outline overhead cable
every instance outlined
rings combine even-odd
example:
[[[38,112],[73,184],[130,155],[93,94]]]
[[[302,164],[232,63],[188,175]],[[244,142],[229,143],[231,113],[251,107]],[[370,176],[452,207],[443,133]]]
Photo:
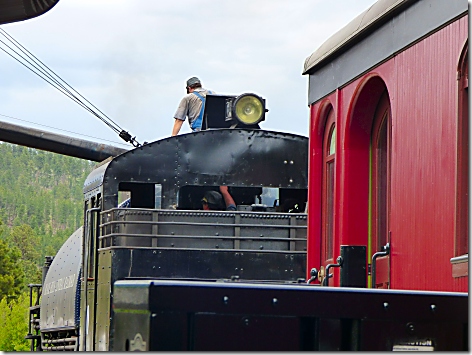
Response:
[[[0,49],[24,66],[65,95],[95,116],[117,133],[124,140],[130,143],[135,147],[142,146],[139,142],[127,132],[73,88],[59,76],[23,46],[4,30],[0,27],[0,33],[6,41],[0,39]]]

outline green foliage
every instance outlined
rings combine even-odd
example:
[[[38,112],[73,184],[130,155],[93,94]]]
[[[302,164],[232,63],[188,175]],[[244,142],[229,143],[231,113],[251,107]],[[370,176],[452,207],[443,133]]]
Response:
[[[83,199],[82,190],[85,179],[92,169],[94,163],[80,159],[60,155],[5,143],[0,143],[0,220],[5,224],[0,229],[0,239],[6,240],[12,249],[19,248],[23,265],[23,271],[26,276],[26,283],[37,283],[40,279],[41,269],[45,256],[53,256],[68,237],[83,224]]]
[[[38,237],[34,233],[33,229],[29,225],[25,224],[21,224],[21,225],[13,227],[9,235],[10,243],[14,245],[19,248],[22,256],[22,259],[26,261],[37,261],[40,255],[39,251],[40,241]]]
[[[40,283],[44,256],[53,256],[67,239],[83,222],[83,199],[82,190],[85,179],[92,169],[94,163],[83,160],[0,142],[0,347],[0,351],[29,351],[30,343],[24,338],[28,331],[28,317],[29,295],[23,294],[30,283]]]
[[[8,302],[6,297],[1,299],[0,304],[0,351],[30,351],[30,342],[24,338],[28,332],[28,319],[29,295],[25,293],[18,298]]]
[[[16,248],[9,248],[6,242],[0,240],[0,298],[11,296],[15,297],[20,294],[24,287],[25,275],[24,271],[20,264],[21,258],[21,252]]]

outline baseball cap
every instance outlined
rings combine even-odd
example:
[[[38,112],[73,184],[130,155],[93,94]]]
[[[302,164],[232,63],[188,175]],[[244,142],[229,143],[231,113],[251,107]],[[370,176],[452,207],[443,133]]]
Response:
[[[204,196],[201,201],[205,203],[214,208],[222,208],[223,204],[223,199],[221,194],[215,191],[208,191],[206,192],[205,192]]]
[[[187,87],[188,87],[194,84],[199,83],[201,84],[200,78],[199,80],[197,77],[191,77],[191,78],[187,80]]]

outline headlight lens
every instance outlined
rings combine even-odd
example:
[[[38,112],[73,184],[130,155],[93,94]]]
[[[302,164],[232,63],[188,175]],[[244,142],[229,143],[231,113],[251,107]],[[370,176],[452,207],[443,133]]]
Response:
[[[234,105],[234,111],[236,118],[244,124],[249,125],[256,124],[262,120],[264,111],[264,106],[261,99],[255,95],[251,94],[245,94],[240,96],[235,100]]]

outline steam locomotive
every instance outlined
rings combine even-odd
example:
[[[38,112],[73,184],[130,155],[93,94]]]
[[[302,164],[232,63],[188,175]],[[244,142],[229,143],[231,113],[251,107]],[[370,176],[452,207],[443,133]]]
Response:
[[[400,229],[402,219],[390,207],[390,195],[380,194],[391,190],[389,180],[383,185],[382,170],[400,180],[401,170],[392,168],[389,155],[402,153],[391,147],[391,140],[402,128],[397,119],[394,134],[391,130],[393,118],[400,108],[390,103],[388,94],[400,92],[400,72],[395,63],[409,64],[407,50],[438,33],[448,32],[445,42],[438,35],[422,53],[442,53],[452,57],[464,36],[468,4],[453,0],[446,5],[426,0],[380,0],[307,59],[305,73],[310,75],[311,139],[291,134],[260,130],[259,123],[265,119],[265,100],[254,94],[235,96],[209,95],[205,107],[203,130],[150,143],[101,162],[88,177],[84,186],[84,225],[71,236],[54,257],[46,258],[42,285],[31,285],[30,328],[26,338],[31,340],[32,350],[112,350],[116,351],[179,350],[468,350],[468,294],[436,291],[433,283],[419,291],[376,289],[412,285],[401,282],[414,280],[395,258],[402,256],[410,268],[417,259],[403,257],[415,248],[389,233],[388,226]],[[13,0],[5,19],[0,11],[0,22],[34,17],[54,6],[58,0],[33,1]],[[237,211],[201,211],[201,200],[205,191],[216,190],[227,185],[237,205]],[[463,266],[446,286],[461,291],[469,279]],[[467,240],[459,239],[454,265],[468,264]],[[459,78],[467,77],[467,40],[461,58]],[[385,223],[371,224],[369,217],[386,215]],[[467,101],[462,94],[460,112],[467,112]],[[420,14],[433,13],[427,21],[418,21]],[[460,80],[460,89],[467,94],[467,80]],[[468,127],[467,115],[462,115],[460,127]],[[462,182],[468,164],[460,162]],[[447,41],[448,51],[434,51]],[[462,186],[458,191],[460,205],[465,190]],[[469,140],[459,131],[464,148]],[[459,207],[460,230],[464,229]],[[393,103],[405,102],[397,95]],[[372,45],[380,47],[373,54]]]
[[[53,350],[65,349],[84,350],[108,350],[114,348],[113,326],[114,314],[112,306],[115,282],[119,280],[159,279],[281,282],[292,283],[304,281],[306,266],[306,236],[307,164],[308,138],[300,136],[257,129],[265,110],[249,122],[253,129],[242,128],[243,122],[230,122],[227,115],[215,115],[217,111],[225,110],[229,97],[221,95],[208,95],[205,110],[205,130],[157,141],[106,160],[95,168],[84,183],[84,226],[75,232],[60,249],[49,265],[43,281],[39,317],[36,321],[41,331],[34,349]],[[237,211],[202,211],[201,199],[206,191],[217,190],[223,185],[229,186],[230,192],[237,205]],[[256,95],[248,95],[261,106],[265,102]],[[125,202],[120,201],[121,196],[130,196]],[[256,104],[243,100],[251,107]]]

